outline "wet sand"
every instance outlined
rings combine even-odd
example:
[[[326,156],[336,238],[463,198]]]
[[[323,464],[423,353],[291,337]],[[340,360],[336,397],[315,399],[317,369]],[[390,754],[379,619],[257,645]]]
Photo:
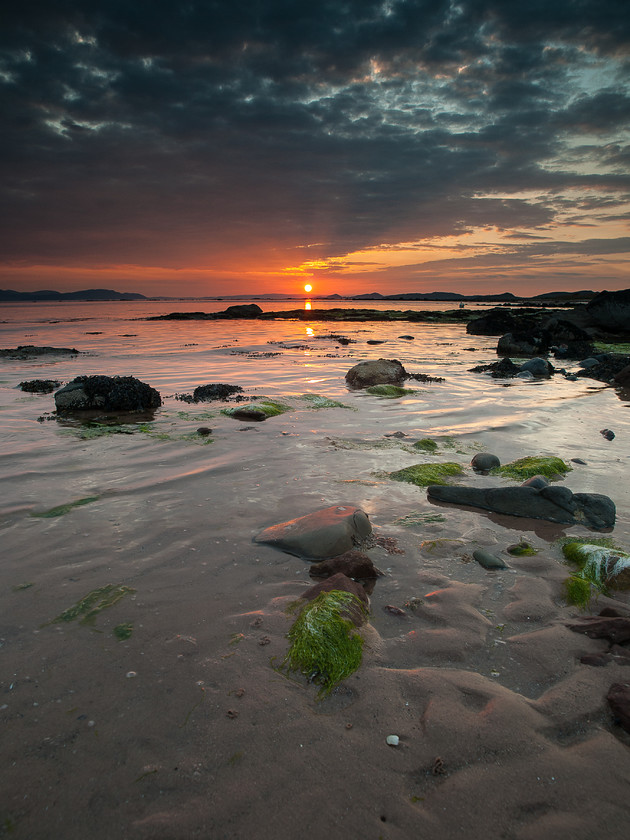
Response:
[[[51,398],[15,393],[13,379],[25,373],[5,367],[4,426],[0,639],[2,643],[0,814],[5,835],[20,838],[137,838],[143,840],[199,838],[345,837],[384,838],[480,836],[513,840],[626,838],[629,812],[630,737],[617,725],[605,699],[611,684],[630,682],[630,667],[611,662],[604,667],[584,665],[579,658],[609,647],[566,627],[583,613],[566,603],[563,582],[568,572],[556,540],[565,534],[587,535],[587,530],[431,504],[422,489],[388,480],[385,473],[422,460],[461,462],[466,483],[485,487],[498,480],[472,473],[469,462],[477,450],[494,451],[503,461],[543,452],[582,459],[564,481],[575,492],[607,492],[618,506],[614,540],[630,549],[630,507],[627,488],[629,414],[615,392],[592,382],[507,387],[452,372],[438,359],[423,369],[448,377],[444,389],[432,386],[407,403],[345,392],[342,375],[354,361],[327,344],[306,360],[314,367],[309,388],[271,377],[276,360],[249,359],[241,380],[218,375],[243,358],[228,358],[205,377],[196,368],[193,381],[243,381],[249,389],[284,397],[292,410],[262,423],[248,424],[225,417],[214,404],[185,405],[169,396],[150,433],[114,434],[84,440],[74,428],[34,419],[51,408]],[[285,610],[311,582],[307,562],[251,540],[262,528],[337,503],[356,504],[368,513],[379,543],[367,551],[384,574],[373,589],[362,666],[327,698],[318,701],[317,686],[280,672],[292,619]],[[51,620],[106,583],[129,588],[117,602],[97,614],[92,625]],[[172,366],[140,377],[172,393],[184,389],[183,375]],[[318,391],[350,407],[312,410],[297,398],[303,390]],[[476,547],[484,547],[506,560],[507,570],[487,571],[471,558]],[[591,602],[588,615],[610,605],[630,615],[629,593]],[[409,442],[430,435],[439,442],[437,455],[411,454]],[[505,550],[524,536],[539,552],[533,557],[512,557]],[[449,352],[458,365],[467,339],[451,334]],[[94,499],[57,516],[39,517],[59,504]],[[201,443],[190,434],[201,424],[213,427],[211,442]],[[132,636],[118,641],[113,628],[131,623]],[[49,371],[66,379],[73,365],[64,361]],[[617,430],[611,443],[598,434],[603,425]],[[403,617],[385,611],[388,604],[405,610]],[[301,350],[283,356],[286,370]],[[385,743],[391,733],[400,736],[396,748]],[[401,429],[408,438],[384,437]],[[484,355],[470,354],[470,367]]]

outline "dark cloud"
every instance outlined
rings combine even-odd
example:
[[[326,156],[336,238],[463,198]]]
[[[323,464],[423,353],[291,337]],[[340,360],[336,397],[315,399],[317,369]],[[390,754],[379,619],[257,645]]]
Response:
[[[314,243],[309,259],[333,258],[378,245],[453,235],[485,227],[537,236],[542,229],[593,213],[592,224],[619,222],[627,212],[629,95],[626,68],[630,23],[626,2],[583,0],[517,3],[506,0],[342,0],[305,5],[290,0],[140,1],[57,0],[6,4],[0,36],[0,89],[5,117],[0,145],[3,225],[0,246],[5,263],[69,265],[123,263],[182,267],[199,265],[238,266],[242,253],[255,248],[263,259],[285,254],[287,261],[304,259],[303,246]],[[555,253],[579,253],[562,238]]]

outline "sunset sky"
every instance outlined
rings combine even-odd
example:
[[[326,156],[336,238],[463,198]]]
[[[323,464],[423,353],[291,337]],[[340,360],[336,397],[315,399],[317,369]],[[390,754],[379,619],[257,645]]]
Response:
[[[314,295],[443,291],[530,294],[556,290],[630,288],[630,8],[626,0],[317,0],[308,4],[293,0],[25,0],[4,3],[0,26],[1,166],[0,288],[21,290],[105,288],[166,296],[292,293],[311,283]]]

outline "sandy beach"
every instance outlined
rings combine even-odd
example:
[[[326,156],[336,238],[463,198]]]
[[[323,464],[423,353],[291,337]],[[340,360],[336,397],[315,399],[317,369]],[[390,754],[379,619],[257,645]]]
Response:
[[[629,395],[592,379],[508,382],[468,371],[495,358],[496,337],[466,335],[465,325],[335,324],[353,343],[341,347],[327,324],[149,323],[93,306],[6,317],[2,347],[33,344],[77,347],[85,356],[2,362],[0,472],[2,481],[0,594],[1,684],[0,836],[23,838],[182,840],[189,838],[344,838],[479,837],[509,840],[621,840],[628,835],[630,737],[617,722],[606,699],[611,685],[630,683],[630,659],[612,655],[603,666],[584,664],[581,657],[608,651],[611,644],[570,628],[607,607],[630,617],[630,593],[594,597],[585,611],[567,603],[564,582],[569,572],[558,541],[566,535],[587,536],[589,529],[431,503],[424,489],[389,479],[388,473],[417,462],[458,462],[464,484],[483,488],[504,480],[473,472],[470,462],[477,452],[493,452],[503,463],[528,455],[558,455],[573,468],[561,482],[574,492],[607,494],[618,508],[613,541],[630,552]],[[286,610],[312,582],[307,561],[252,540],[264,528],[337,504],[356,505],[368,514],[376,540],[366,552],[384,575],[373,585],[361,667],[322,700],[307,679],[282,671],[292,617]],[[98,373],[136,376],[161,391],[163,405],[143,427],[90,428],[55,418],[53,395],[26,394],[17,388],[21,380]],[[443,383],[407,383],[414,392],[394,401],[346,389],[344,373],[361,358],[398,358],[410,370],[445,379]],[[241,422],[221,413],[226,403],[186,403],[175,397],[209,381],[240,384],[247,396],[269,396],[287,405],[287,412],[261,423]],[[54,620],[91,593],[112,585],[114,602],[99,601],[92,622]],[[471,557],[481,547],[504,559],[507,569],[488,571]],[[412,443],[428,436],[438,444],[434,454],[414,452]],[[519,558],[506,550],[525,539],[537,553]],[[341,405],[315,409],[305,393],[317,393]],[[200,426],[213,429],[207,438],[195,434]]]

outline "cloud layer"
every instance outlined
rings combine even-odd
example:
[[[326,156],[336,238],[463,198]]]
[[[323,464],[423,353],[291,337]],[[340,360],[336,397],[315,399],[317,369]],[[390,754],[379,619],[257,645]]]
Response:
[[[43,279],[65,276],[73,287],[96,274],[142,281],[144,292],[284,291],[309,275],[322,291],[416,291],[440,288],[533,291],[549,288],[620,288],[627,284],[629,207],[630,21],[625,0],[559,0],[547,2],[405,0],[324,0],[308,7],[293,0],[194,0],[190,2],[60,0],[11,4],[0,33],[0,87],[5,117],[0,146],[3,274],[28,288],[41,288]]]

